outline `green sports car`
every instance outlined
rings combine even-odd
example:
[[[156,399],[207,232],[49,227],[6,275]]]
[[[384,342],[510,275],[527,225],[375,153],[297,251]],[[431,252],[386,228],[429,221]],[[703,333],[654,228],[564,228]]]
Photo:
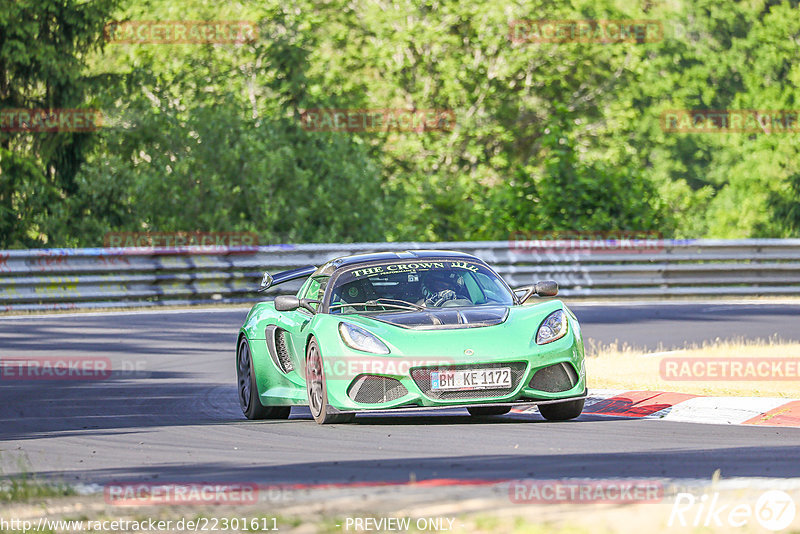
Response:
[[[306,279],[296,295],[280,295],[271,302],[259,302],[250,311],[238,336],[236,361],[239,403],[247,419],[288,419],[291,406],[308,405],[317,423],[351,422],[358,412],[424,408],[465,407],[474,416],[502,415],[514,407],[534,404],[547,420],[567,420],[577,417],[583,410],[586,388],[583,341],[577,319],[560,300],[545,300],[534,305],[523,305],[530,296],[552,297],[558,293],[556,282],[542,282],[513,291],[482,259],[461,252],[419,251],[362,254],[334,259],[319,267],[310,266],[263,277],[261,291],[290,280]]]

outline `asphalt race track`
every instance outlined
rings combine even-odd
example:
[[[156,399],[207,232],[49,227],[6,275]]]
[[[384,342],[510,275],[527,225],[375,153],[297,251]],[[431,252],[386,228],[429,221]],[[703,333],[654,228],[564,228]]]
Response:
[[[517,414],[476,421],[459,408],[415,414],[364,415],[351,425],[317,426],[305,409],[294,409],[290,421],[247,422],[242,418],[235,396],[234,344],[237,330],[247,312],[243,309],[202,310],[15,317],[0,318],[0,357],[85,357],[110,359],[114,373],[106,380],[0,380],[0,466],[4,475],[23,472],[70,482],[101,483],[113,481],[215,481],[302,484],[421,480],[433,478],[482,479],[581,477],[629,477],[708,478],[719,467],[723,476],[800,477],[800,429],[706,425],[585,415],[568,423],[547,423],[536,414]],[[666,349],[717,338],[776,336],[800,341],[800,304],[689,304],[572,307],[583,323],[585,337],[606,343],[616,340],[654,349]]]

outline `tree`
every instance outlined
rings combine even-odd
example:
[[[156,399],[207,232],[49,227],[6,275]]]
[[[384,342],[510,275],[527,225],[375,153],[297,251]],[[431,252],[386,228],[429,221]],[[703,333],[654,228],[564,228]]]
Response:
[[[63,109],[84,107],[91,104],[91,98],[101,85],[98,79],[84,75],[86,53],[102,46],[102,29],[118,0],[96,0],[89,2],[74,0],[18,0],[13,2],[5,2],[0,10],[0,110],[6,112],[10,109]],[[49,237],[41,230],[63,199],[75,194],[77,190],[75,177],[91,141],[91,134],[74,132],[0,132],[0,247],[45,245]]]

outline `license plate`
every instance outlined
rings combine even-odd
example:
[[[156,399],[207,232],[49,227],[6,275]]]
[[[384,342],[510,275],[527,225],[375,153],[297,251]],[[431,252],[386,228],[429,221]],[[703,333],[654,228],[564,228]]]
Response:
[[[431,390],[463,390],[486,389],[495,389],[510,388],[512,384],[510,368],[494,368],[492,369],[478,369],[443,371],[435,371],[431,372]]]

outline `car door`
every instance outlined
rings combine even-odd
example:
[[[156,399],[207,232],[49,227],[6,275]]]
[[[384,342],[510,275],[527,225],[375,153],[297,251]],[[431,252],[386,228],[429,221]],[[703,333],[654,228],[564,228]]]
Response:
[[[277,325],[287,333],[285,337],[288,351],[295,370],[303,377],[305,376],[305,358],[306,340],[308,336],[308,327],[312,318],[312,313],[302,307],[297,310],[283,313]],[[318,276],[310,279],[300,290],[299,298],[305,298],[315,300],[321,300],[325,290],[329,276]]]

